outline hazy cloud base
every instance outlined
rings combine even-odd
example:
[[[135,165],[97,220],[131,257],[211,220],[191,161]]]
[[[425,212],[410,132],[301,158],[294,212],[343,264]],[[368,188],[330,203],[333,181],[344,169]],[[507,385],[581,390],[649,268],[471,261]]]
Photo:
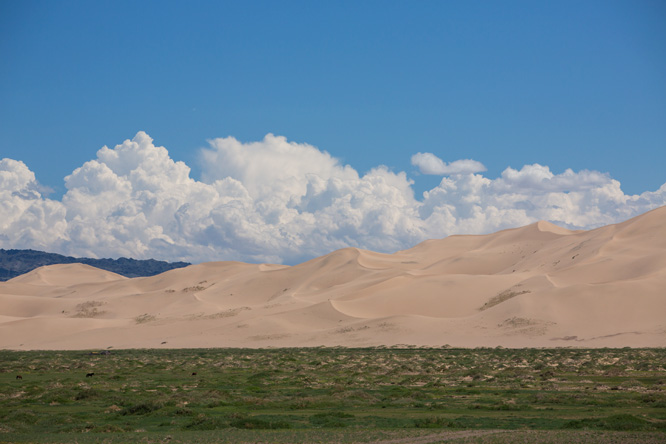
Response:
[[[363,175],[313,146],[291,142],[269,133],[262,141],[243,143],[231,137],[211,140],[209,148],[201,149],[202,179],[192,179],[188,165],[172,160],[164,147],[157,147],[146,133],[142,132],[112,149],[104,147],[97,152],[97,158],[82,165],[65,178],[67,191],[60,202],[44,197],[33,172],[20,160],[0,159],[0,248],[31,248],[79,256],[151,258],[197,262],[216,260],[239,260],[249,262],[297,263],[348,245],[387,253],[408,248],[428,238],[439,238],[452,234],[479,234],[524,225],[543,219],[571,228],[590,228],[622,221],[666,203],[666,183],[657,191],[625,196],[618,181],[598,171],[552,173],[546,165],[526,165],[519,169],[507,168],[498,179],[490,179],[480,174],[486,168],[478,161],[467,159],[445,162],[430,153],[416,153],[411,162],[424,174],[444,175],[440,184],[417,199],[406,172],[395,173],[380,165]]]

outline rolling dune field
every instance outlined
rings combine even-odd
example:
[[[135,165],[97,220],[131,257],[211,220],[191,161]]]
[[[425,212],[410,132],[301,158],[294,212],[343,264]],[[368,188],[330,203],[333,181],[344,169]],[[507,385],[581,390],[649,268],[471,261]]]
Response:
[[[145,348],[341,346],[356,347],[401,345],[475,347],[479,346],[530,347],[658,347],[666,345],[666,206],[624,222],[588,231],[570,231],[544,221],[487,235],[466,235],[426,241],[410,249],[387,255],[348,247],[295,266],[225,262],[201,263],[155,276],[131,279],[81,264],[54,265],[40,268],[0,284],[0,348],[21,350],[40,349]]]

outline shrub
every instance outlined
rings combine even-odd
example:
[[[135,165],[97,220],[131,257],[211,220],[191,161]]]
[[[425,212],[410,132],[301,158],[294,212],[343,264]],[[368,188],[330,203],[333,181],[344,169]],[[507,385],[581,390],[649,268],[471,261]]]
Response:
[[[431,416],[432,417],[421,418],[414,420],[414,427],[419,428],[436,428],[453,427],[454,425],[452,422],[445,419],[443,417]]]
[[[158,405],[153,403],[140,403],[125,407],[124,409],[120,411],[120,414],[124,416],[127,415],[142,415],[150,413],[161,408],[162,407]]]
[[[242,418],[232,421],[230,425],[233,427],[241,429],[287,429],[291,428],[291,424],[285,421],[268,421],[260,418],[252,417],[245,417],[247,418]]]
[[[204,414],[200,414],[182,428],[186,430],[213,430],[225,428],[228,428],[229,426],[228,422],[218,418],[212,418]]]

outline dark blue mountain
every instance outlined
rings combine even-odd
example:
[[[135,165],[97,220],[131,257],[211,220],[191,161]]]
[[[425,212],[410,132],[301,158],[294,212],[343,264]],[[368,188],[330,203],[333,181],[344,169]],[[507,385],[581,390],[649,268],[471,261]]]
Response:
[[[0,249],[0,281],[4,281],[28,272],[45,265],[76,263],[81,263],[129,277],[153,276],[172,269],[185,267],[191,264],[186,262],[168,262],[151,259],[145,260],[139,260],[128,258],[111,259],[107,258],[103,259],[79,258],[33,250],[8,250]]]

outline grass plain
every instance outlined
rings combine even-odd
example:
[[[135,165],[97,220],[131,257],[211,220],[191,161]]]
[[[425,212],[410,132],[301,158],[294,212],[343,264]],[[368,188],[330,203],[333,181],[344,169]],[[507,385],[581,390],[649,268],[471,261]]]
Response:
[[[0,351],[0,442],[25,443],[207,442],[214,443],[239,442],[311,443],[380,442],[385,444],[447,442],[507,443],[512,442],[557,443],[666,442],[666,349],[495,349],[407,348],[340,349],[336,348],[234,349],[147,349],[96,351]]]

